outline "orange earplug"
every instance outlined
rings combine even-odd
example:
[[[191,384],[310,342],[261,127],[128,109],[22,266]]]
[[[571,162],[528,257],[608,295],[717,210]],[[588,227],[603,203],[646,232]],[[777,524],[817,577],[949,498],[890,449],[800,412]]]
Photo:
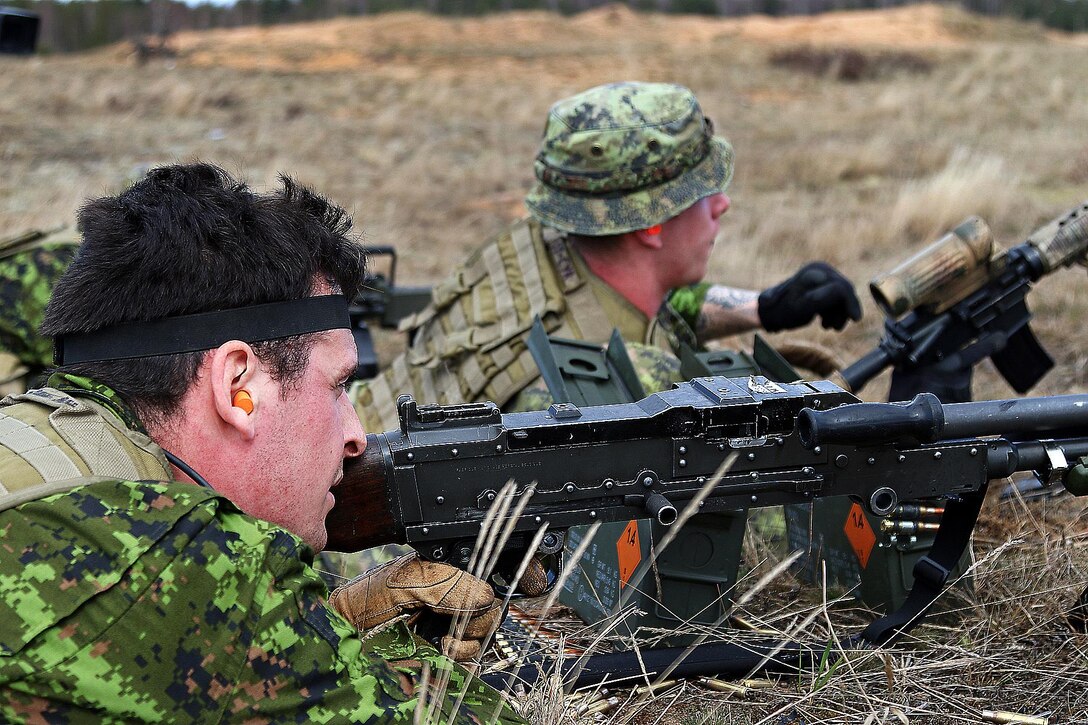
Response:
[[[645,229],[646,233],[650,235],[657,235],[661,233],[662,229],[662,225],[658,224],[649,227]]]
[[[232,397],[232,405],[241,409],[248,415],[252,413],[254,409],[253,401],[250,394],[245,390],[240,390]]]

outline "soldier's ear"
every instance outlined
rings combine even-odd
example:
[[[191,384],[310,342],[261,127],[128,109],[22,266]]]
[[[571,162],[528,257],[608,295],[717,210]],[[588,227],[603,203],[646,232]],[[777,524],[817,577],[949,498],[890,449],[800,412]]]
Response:
[[[645,229],[636,230],[631,233],[640,245],[649,249],[657,250],[662,248],[663,244],[661,236],[662,225],[658,224]]]
[[[245,441],[253,440],[263,395],[266,391],[261,379],[266,376],[260,368],[258,359],[250,346],[245,342],[234,340],[225,343],[212,351],[209,368],[212,404],[218,417],[225,426]]]

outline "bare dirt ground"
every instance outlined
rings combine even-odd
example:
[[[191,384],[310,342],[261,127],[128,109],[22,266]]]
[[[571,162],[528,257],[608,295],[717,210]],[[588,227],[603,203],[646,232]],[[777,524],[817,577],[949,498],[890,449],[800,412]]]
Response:
[[[531,183],[531,158],[550,102],[598,83],[626,79],[675,81],[693,87],[718,128],[737,148],[737,172],[710,279],[757,288],[777,282],[809,259],[825,259],[847,272],[862,290],[869,279],[972,213],[983,216],[1006,246],[1020,242],[1037,226],[1088,197],[1088,94],[1085,39],[1010,21],[982,19],[950,7],[927,5],[799,18],[717,19],[639,15],[617,5],[570,18],[534,12],[462,20],[403,13],[292,26],[178,35],[173,41],[179,56],[136,67],[127,45],[76,56],[0,60],[0,232],[71,222],[81,199],[117,189],[147,165],[177,160],[208,159],[265,186],[286,171],[352,210],[365,242],[397,245],[401,283],[435,282],[466,251],[524,212],[521,200]],[[905,646],[844,672],[786,680],[743,701],[689,685],[644,707],[628,704],[609,713],[614,722],[979,722],[984,708],[1050,715],[1050,722],[1088,722],[1088,638],[1065,625],[1064,611],[1088,581],[1088,524],[1083,503],[1004,505],[994,501],[976,541],[982,563],[976,573],[979,602],[968,607],[962,624],[923,628],[924,647]],[[1031,294],[1038,335],[1058,363],[1034,392],[1051,394],[1088,391],[1088,355],[1081,332],[1088,301],[1084,269],[1059,271]],[[842,335],[809,329],[803,334],[852,362],[878,340],[881,317],[865,294],[865,319]],[[801,621],[822,599],[786,581],[751,605],[756,615]],[[979,398],[1012,395],[991,366],[983,364],[975,389]],[[541,690],[532,714],[537,723],[560,718],[562,701]],[[859,80],[844,80],[843,50],[860,54]],[[835,622],[835,606],[802,633],[817,637]],[[787,65],[774,61],[788,51],[827,61]],[[878,379],[864,394],[880,400],[887,384]]]

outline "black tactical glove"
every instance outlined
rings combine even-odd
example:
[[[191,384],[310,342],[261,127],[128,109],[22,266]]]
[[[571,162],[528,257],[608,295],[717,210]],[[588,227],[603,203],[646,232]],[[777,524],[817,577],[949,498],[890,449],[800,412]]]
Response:
[[[758,314],[763,327],[768,333],[805,326],[819,314],[823,328],[843,329],[848,319],[856,321],[861,319],[862,313],[861,306],[850,281],[830,265],[822,262],[813,262],[806,265],[793,276],[780,284],[765,290],[758,296]]]

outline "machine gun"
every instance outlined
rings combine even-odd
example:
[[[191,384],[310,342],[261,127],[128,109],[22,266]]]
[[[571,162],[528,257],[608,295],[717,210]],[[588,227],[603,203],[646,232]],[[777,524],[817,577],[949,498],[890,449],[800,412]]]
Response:
[[[907,602],[871,640],[883,641],[909,626],[940,590],[968,541],[989,481],[1026,470],[1060,478],[1071,461],[1088,454],[1088,395],[941,405],[934,395],[922,394],[909,404],[864,403],[828,381],[781,384],[754,375],[749,378],[703,377],[632,403],[589,407],[555,404],[548,411],[502,414],[493,403],[418,406],[409,395],[399,398],[400,429],[368,436],[363,457],[346,462],[344,480],[334,491],[337,501],[327,520],[330,550],[353,551],[384,543],[409,544],[427,558],[466,568],[490,506],[509,479],[516,483],[515,499],[529,499],[514,522],[510,548],[524,547],[540,527],[549,526],[537,553],[553,554],[562,548],[564,531],[575,525],[650,517],[667,526],[677,521],[677,510],[698,495],[729,455],[737,454],[735,463],[713,486],[699,508],[700,512],[804,502],[826,496],[850,496],[879,517],[893,512],[899,502],[932,497],[947,497],[946,512],[930,553],[915,568],[915,587]]]
[[[995,244],[990,228],[979,218],[970,217],[945,236],[883,276],[873,280],[869,289],[886,316],[883,337],[876,348],[840,372],[848,387],[855,393],[888,366],[895,366],[889,399],[907,399],[919,390],[931,390],[937,377],[946,379],[936,387],[949,390],[940,396],[946,403],[970,400],[970,368],[988,356],[1017,393],[1026,393],[1054,364],[1028,326],[1032,316],[1024,300],[1033,282],[1058,269],[1077,263],[1084,265],[1088,251],[1088,203],[1083,203],[1036,230],[1026,241],[1006,251]],[[946,378],[958,375],[958,381],[950,387]]]
[[[355,379],[367,379],[375,377],[379,370],[378,360],[369,325],[375,321],[386,329],[396,329],[402,319],[423,309],[431,300],[431,288],[427,286],[397,286],[395,282],[396,264],[396,250],[391,246],[369,246],[364,248],[370,264],[381,258],[389,258],[387,273],[368,271],[360,286],[360,290],[349,306],[352,333],[357,346],[358,360],[355,375]]]

